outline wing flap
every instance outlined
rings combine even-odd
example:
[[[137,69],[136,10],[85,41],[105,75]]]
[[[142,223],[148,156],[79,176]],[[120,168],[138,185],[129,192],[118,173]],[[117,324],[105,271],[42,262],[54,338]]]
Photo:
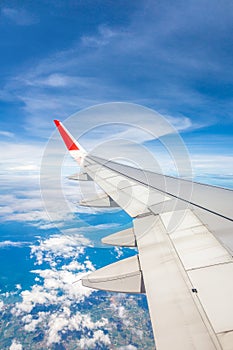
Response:
[[[119,232],[112,234],[101,239],[102,243],[110,245],[128,247],[135,247],[136,245],[135,236],[132,228],[128,228],[130,229],[123,230]]]
[[[104,267],[88,275],[82,279],[82,284],[87,287],[103,290],[110,291],[126,293],[143,293],[145,292],[143,279],[139,264],[138,255],[125,259]]]
[[[90,181],[92,180],[88,174],[84,172],[80,172],[82,173],[78,173],[68,176],[69,181],[70,180],[79,181]]]
[[[95,198],[84,199],[81,201],[79,203],[80,206],[93,207],[105,208],[114,207],[118,207],[118,205],[113,201],[111,197],[106,194],[103,195],[94,197]]]

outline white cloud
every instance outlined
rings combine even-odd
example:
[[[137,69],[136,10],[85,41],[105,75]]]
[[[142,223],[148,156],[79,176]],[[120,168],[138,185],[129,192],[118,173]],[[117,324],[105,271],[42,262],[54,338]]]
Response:
[[[57,200],[57,190],[54,188],[47,188],[47,197],[49,201],[46,208],[41,198],[41,191],[39,185],[39,175],[36,166],[32,165],[16,166],[17,165],[6,164],[5,167],[6,170],[3,174],[1,178],[3,182],[2,191],[0,198],[1,207],[0,220],[5,222],[10,221],[26,222],[37,227],[44,229],[55,227],[62,227],[65,221],[67,221],[72,218],[76,210],[78,209],[76,204],[67,205],[65,197],[62,194],[61,201]],[[68,194],[72,192],[69,188],[69,184],[67,184],[64,189],[65,194],[67,189]],[[74,203],[78,200],[78,192],[76,199],[73,192]],[[55,221],[51,223],[50,217]],[[9,194],[9,187],[11,195]],[[50,215],[47,214],[46,209]]]
[[[60,169],[57,164],[49,163],[48,167],[52,168],[52,173],[48,175],[48,180],[44,181],[40,188],[40,178],[41,160],[43,157],[43,151],[44,145],[40,143],[36,144],[17,143],[7,142],[0,142],[0,147],[5,150],[1,155],[1,163],[0,168],[2,184],[2,193],[0,196],[1,208],[0,221],[12,221],[27,222],[43,229],[47,229],[53,225],[50,221],[50,217],[55,222],[57,227],[61,227],[65,221],[72,217],[79,209],[76,204],[81,195],[78,183],[74,183],[73,187],[71,182],[67,180],[60,182]],[[81,208],[81,211],[85,212],[92,211],[89,209]],[[41,198],[41,193],[47,201],[44,203]],[[54,173],[55,169],[58,177],[54,179]],[[65,200],[69,198],[69,203]]]
[[[77,341],[77,347],[87,349],[97,344],[110,345],[109,336],[101,330],[108,325],[108,320],[103,317],[97,320],[93,321],[90,314],[85,314],[75,309],[78,304],[85,301],[85,298],[89,297],[93,291],[91,289],[83,287],[80,280],[88,271],[93,271],[94,268],[90,260],[86,258],[84,249],[77,246],[78,242],[71,238],[61,236],[57,236],[40,242],[39,246],[41,250],[42,254],[40,258],[42,262],[48,263],[50,267],[46,269],[41,269],[30,271],[38,276],[37,280],[38,284],[33,285],[30,290],[24,290],[20,293],[22,300],[16,303],[12,310],[12,314],[21,318],[26,332],[34,332],[39,327],[45,328],[45,340],[48,347],[55,343],[59,343],[66,332],[82,331],[82,335],[81,339]],[[58,259],[62,257],[64,261],[70,262],[59,267],[56,267]],[[32,247],[32,254],[38,261],[38,248]],[[44,308],[36,312],[36,306],[40,306]],[[78,262],[77,257],[82,257],[82,263]],[[52,306],[55,306],[56,311],[48,309]],[[49,258],[44,252],[51,252]]]
[[[114,249],[117,254],[116,258],[118,259],[123,255],[123,251],[122,247],[114,247]]]
[[[80,213],[93,213],[100,212],[101,209],[86,208],[77,206],[77,202],[82,199],[83,193],[87,194],[92,192],[92,186],[89,190],[89,185],[82,184],[81,188],[78,182],[73,182],[68,180],[61,175],[59,165],[49,162],[49,168],[52,172],[44,175],[48,176],[44,181],[43,174],[43,170],[41,175],[42,181],[40,186],[40,174],[39,174],[42,151],[41,145],[13,144],[5,142],[0,144],[6,151],[2,153],[2,160],[0,168],[2,183],[2,193],[0,197],[1,208],[0,219],[3,222],[26,222],[31,225],[45,230],[50,229],[55,227],[64,232],[64,236],[76,232],[80,232],[80,238],[84,244],[84,239],[81,235],[84,232],[90,232],[95,229],[82,222],[78,225],[77,229],[68,229],[72,222],[72,220],[76,220],[76,224],[80,221],[76,215]],[[70,173],[74,171],[73,167],[72,169]],[[44,200],[42,202],[41,194]],[[102,228],[108,228],[103,226]]]
[[[122,300],[113,299],[110,305],[110,306],[115,313],[115,316],[119,317],[124,325],[127,327],[131,326],[131,322],[129,313],[128,312],[125,307],[121,304]]]
[[[9,350],[22,350],[23,348],[21,344],[22,343],[20,343],[16,340],[14,339],[12,342],[11,346],[10,346]]]
[[[35,226],[39,226],[41,225],[40,223],[41,221],[45,221],[47,222],[49,220],[47,215],[45,211],[41,210],[32,210],[31,212],[19,213],[14,213],[10,215],[5,215],[2,219],[2,221],[8,221],[25,222],[30,223]],[[27,206],[26,204],[25,208]]]
[[[55,263],[53,258],[59,256],[66,259],[71,258],[77,259],[84,251],[84,247],[81,245],[90,245],[90,241],[80,234],[68,235],[54,235],[44,240],[40,241],[39,245],[33,245],[31,248],[31,255],[36,257],[37,263],[39,266],[44,262],[42,261],[47,261]]]
[[[33,317],[31,314],[27,314],[24,316],[22,318],[23,323],[25,324],[24,329],[28,332],[33,332],[37,329],[35,328],[42,323],[46,322],[46,320],[49,316],[50,313],[49,312],[45,312],[41,311],[42,312],[38,312],[37,317],[36,319],[33,319]]]
[[[48,327],[47,338],[48,336],[47,344],[50,345],[54,343],[59,343],[61,339],[62,332],[69,331],[79,331],[84,329],[88,329],[89,333],[93,330],[93,336],[82,338],[78,342],[80,348],[85,349],[92,347],[98,343],[110,344],[109,336],[104,334],[103,330],[98,330],[99,327],[104,327],[109,322],[103,318],[99,321],[93,322],[88,314],[82,314],[78,312],[72,316],[70,314],[70,308],[64,307],[61,312],[57,312],[50,316]]]
[[[233,156],[229,155],[211,154],[207,154],[209,153],[203,154],[204,153],[200,154],[192,154],[191,156],[193,167],[195,174],[196,175],[206,173],[218,174],[220,176],[224,174],[225,175],[232,175],[233,173]]]
[[[39,259],[41,263],[41,268],[35,267],[31,272],[36,276],[34,284],[28,289],[22,289],[22,285],[16,285],[16,291],[1,296],[7,298],[17,294],[17,302],[9,307],[13,317],[12,323],[15,317],[20,320],[22,326],[21,330],[26,338],[29,339],[40,333],[44,334],[43,345],[46,349],[54,346],[52,344],[65,343],[71,339],[73,346],[79,349],[91,349],[103,346],[111,347],[110,330],[116,327],[114,321],[106,318],[109,314],[121,321],[123,326],[132,328],[131,319],[133,317],[128,308],[122,305],[122,301],[127,300],[127,296],[118,295],[106,299],[105,304],[108,311],[105,315],[96,309],[97,305],[102,299],[102,294],[98,294],[94,291],[88,288],[82,287],[81,278],[94,269],[93,265],[89,257],[90,253],[89,248],[80,247],[78,242],[74,238],[74,234],[63,238],[63,235],[54,235],[46,239],[42,240],[36,245],[31,247],[31,257],[36,265]],[[0,308],[4,308],[5,313],[5,305],[2,301]],[[37,257],[40,251],[42,256]],[[112,250],[115,256],[116,251]]]
[[[0,248],[13,247],[21,247],[25,245],[27,245],[30,243],[28,242],[15,242],[7,240],[5,241],[1,241],[0,244]]]
[[[9,169],[7,170],[17,172],[20,171],[18,172],[26,171],[24,172],[37,171],[38,173],[39,169],[39,166],[36,164],[28,164],[26,165],[20,165],[7,168]]]
[[[59,334],[62,330],[67,329],[68,323],[69,325],[69,320],[65,314],[63,318],[62,316],[57,314],[52,314],[54,315],[51,315],[49,320],[48,327],[49,327],[47,344],[50,345],[54,343],[59,343],[61,339],[61,334]]]
[[[0,221],[3,222],[13,221],[20,222],[26,222],[34,226],[39,227],[45,225],[52,225],[48,216],[43,206],[41,198],[41,194],[39,189],[35,190],[38,178],[35,179],[29,176],[18,175],[16,183],[13,181],[15,177],[11,178],[12,182],[10,182],[6,179],[3,189],[9,187],[11,188],[11,194],[1,194],[0,197],[1,206]],[[25,188],[25,179],[27,179],[27,188]],[[64,215],[60,217],[61,222],[65,215]]]
[[[137,350],[137,348],[133,345],[129,344],[129,345],[119,347],[119,348],[116,349],[118,350]]]
[[[106,334],[101,330],[98,330],[94,332],[92,337],[86,338],[81,338],[79,343],[81,348],[81,349],[92,348],[96,347],[97,343],[99,344],[100,343],[105,345],[109,345],[111,344],[109,336]]]

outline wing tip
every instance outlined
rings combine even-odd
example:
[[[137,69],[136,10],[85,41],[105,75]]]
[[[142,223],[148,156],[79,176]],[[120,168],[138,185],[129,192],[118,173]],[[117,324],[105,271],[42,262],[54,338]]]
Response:
[[[63,125],[60,121],[55,119],[54,122],[64,142],[66,146],[69,151],[79,151],[80,149],[77,143],[77,142],[69,132]]]
[[[60,126],[60,121],[58,120],[54,120],[55,125],[58,127]]]

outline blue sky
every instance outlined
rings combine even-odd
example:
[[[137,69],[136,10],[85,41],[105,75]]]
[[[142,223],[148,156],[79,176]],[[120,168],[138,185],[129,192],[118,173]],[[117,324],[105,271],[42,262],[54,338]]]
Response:
[[[1,14],[0,26],[1,38],[1,55],[0,59],[1,71],[0,96],[1,130],[15,133],[19,137],[28,139],[37,137],[46,138],[53,129],[51,119],[56,115],[63,119],[76,111],[97,103],[113,101],[125,101],[139,103],[155,109],[163,114],[178,117],[184,116],[190,119],[193,125],[210,126],[210,133],[223,134],[232,132],[232,90],[233,78],[232,67],[233,47],[232,42],[233,20],[233,5],[231,1],[175,1],[109,1],[51,1],[2,1],[0,6]]]

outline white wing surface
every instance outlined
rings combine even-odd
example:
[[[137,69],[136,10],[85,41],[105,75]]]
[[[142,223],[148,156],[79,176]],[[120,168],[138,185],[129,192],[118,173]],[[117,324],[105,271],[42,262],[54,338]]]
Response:
[[[133,227],[104,238],[103,243],[124,246],[136,246],[139,252],[135,257],[119,261],[92,273],[83,279],[83,284],[91,288],[130,293],[146,293],[157,350],[209,350],[216,349],[233,350],[233,261],[232,257],[233,245],[233,191],[212,186],[196,183],[135,168],[88,155],[73,138],[67,142],[67,136],[72,137],[60,122],[55,122],[66,144],[71,145],[71,152],[79,152],[76,158],[83,168],[82,176],[77,176],[78,180],[93,180],[104,190],[105,196],[87,199],[82,205],[89,205],[107,207],[118,205],[133,218]]]

